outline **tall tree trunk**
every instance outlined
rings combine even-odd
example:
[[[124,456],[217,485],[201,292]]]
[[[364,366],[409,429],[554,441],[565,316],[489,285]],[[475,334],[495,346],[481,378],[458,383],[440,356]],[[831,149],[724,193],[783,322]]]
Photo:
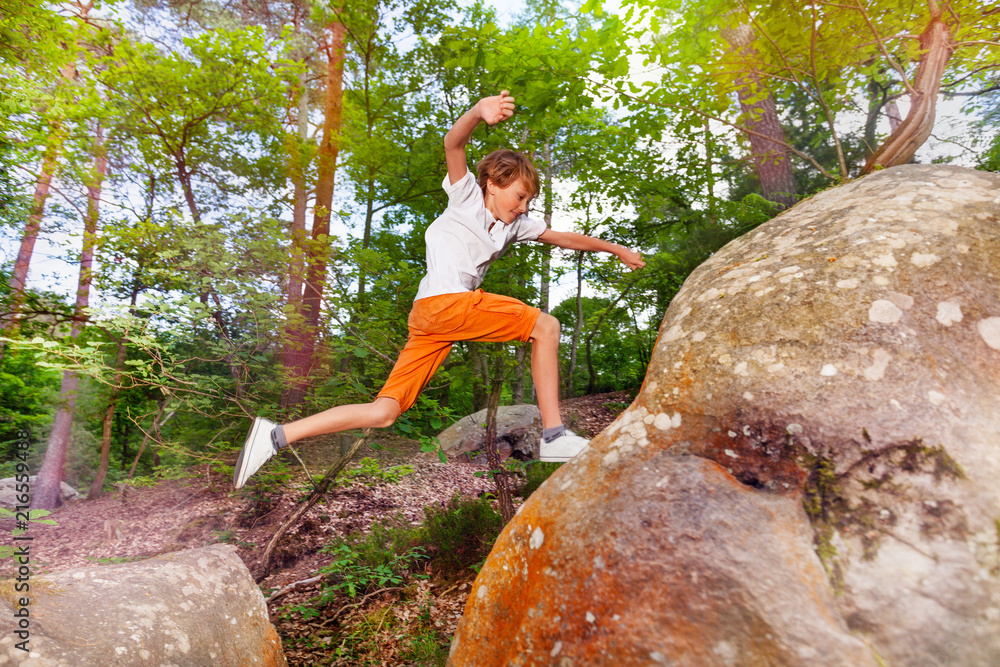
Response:
[[[222,346],[225,350],[223,357],[229,369],[230,375],[234,382],[234,389],[237,400],[242,396],[242,378],[240,365],[232,351],[232,341],[226,329],[222,303],[214,288],[204,288],[200,296],[200,301],[207,305],[210,297],[216,306],[216,310],[212,312],[212,318],[218,327]],[[196,226],[200,226],[202,218],[193,189],[192,173],[188,167],[185,152],[181,148],[175,155],[175,166],[177,175],[182,188],[189,211]],[[211,270],[203,270],[202,276],[212,277]]]
[[[894,129],[883,145],[868,158],[861,173],[866,174],[878,169],[907,163],[932,133],[935,120],[937,98],[945,69],[954,48],[950,30],[939,13],[934,16],[920,37],[922,55],[911,87],[914,92],[907,117]]]
[[[592,360],[591,348],[593,339],[601,327],[606,317],[612,313],[619,303],[637,283],[637,281],[632,281],[601,314],[595,323],[592,329],[585,338],[585,343],[586,359],[589,376],[587,393],[590,394],[594,393],[596,385],[596,372]]]
[[[543,150],[543,212],[546,229],[551,228],[553,208],[552,185],[551,145],[546,141]],[[552,246],[542,243],[542,262],[540,280],[540,300],[539,307],[544,313],[548,313],[550,309],[549,297],[550,291]]]
[[[102,437],[99,468],[90,488],[87,498],[91,501],[101,496],[103,492],[103,485],[109,468],[111,447],[113,418],[121,390],[120,386],[122,378],[126,353],[126,344],[124,339],[120,339],[117,344],[114,374],[107,406],[105,410],[102,422]]]
[[[484,343],[468,342],[470,365],[472,372],[473,413],[488,407],[488,393],[486,388],[489,384],[490,376],[486,355],[484,353]]]
[[[579,343],[581,333],[583,325],[582,284],[582,275],[583,251],[578,251],[576,261],[577,284],[576,295],[576,320],[573,333],[570,351],[569,367],[567,375],[567,388],[568,396],[574,396],[574,381]]]
[[[373,174],[370,169],[366,190],[366,212],[362,243],[362,249],[367,249],[370,245],[371,233],[373,221],[374,209],[375,183]],[[367,283],[367,273],[364,264],[359,262],[358,293],[358,301],[359,307],[364,308]]]
[[[126,479],[132,479],[134,475],[137,465],[143,454],[150,440],[154,438],[158,443],[160,440],[160,432],[161,420],[169,399],[169,395],[165,397],[161,397],[157,400],[158,408],[157,412],[154,416],[151,427],[151,432],[144,433],[144,437],[130,468]],[[154,445],[153,452],[156,458],[156,450]],[[169,419],[172,414],[166,418]]]
[[[775,98],[762,82],[757,71],[749,70],[739,81],[738,95],[742,111],[756,171],[764,197],[786,208],[795,203],[797,191],[791,159],[777,112]],[[735,29],[725,31],[723,37],[739,52],[747,55],[747,63],[752,61],[754,34],[751,26],[744,24]]]
[[[497,415],[502,391],[503,379],[502,369],[504,361],[502,355],[498,355],[494,369],[494,378],[492,382],[487,409],[485,448],[488,464],[493,473],[493,477],[496,490],[498,503],[504,524],[508,523],[514,516],[514,512],[510,484],[507,472],[503,467],[499,455],[497,440]]]
[[[64,370],[59,397],[59,403],[42,466],[38,473],[31,506],[40,509],[54,509],[59,502],[60,489],[67,457],[78,384],[77,374]],[[71,339],[76,339],[86,318],[92,275],[92,268],[97,235],[100,198],[108,164],[103,138],[103,129],[98,125],[95,141],[94,156],[94,170],[87,185],[88,195],[87,211],[85,220],[73,323],[71,330]]]
[[[308,194],[306,174],[308,167],[306,153],[303,149],[309,138],[308,116],[309,102],[306,74],[302,71],[296,88],[298,99],[298,137],[289,139],[289,173],[294,189],[293,213],[291,232],[290,258],[286,291],[287,314],[283,355],[283,365],[288,383],[283,389],[281,403],[285,410],[301,404],[308,385],[307,376],[301,372],[309,366],[309,352],[303,349],[303,335],[304,319],[301,307],[306,247],[305,225],[308,200]]]
[[[714,139],[711,131],[709,119],[704,119],[704,125],[705,147],[705,174],[707,197],[707,206],[709,217],[709,223],[714,225],[717,219],[715,191],[715,180],[713,164],[714,148]]]
[[[525,387],[526,389],[525,375],[527,363],[527,344],[522,343],[517,345],[515,349],[515,373],[511,382],[512,404],[525,404]]]
[[[526,368],[527,362],[527,343],[521,343],[516,345],[515,350],[515,369],[510,383],[511,387],[511,396],[513,404],[523,404],[525,401],[524,397]],[[526,286],[526,280],[520,277],[517,281],[519,286],[523,290]]]
[[[587,394],[589,395],[595,393],[596,389],[596,371],[592,359],[592,336],[587,336],[585,343],[585,357],[588,370],[588,385]]]
[[[898,107],[895,100],[886,101],[886,88],[873,78],[868,85],[869,104],[864,133],[864,142],[869,156],[875,153],[876,147],[876,135],[878,122],[884,110],[890,126],[890,134],[894,132],[902,122]]]
[[[9,312],[3,314],[0,323],[0,335],[7,335],[16,328],[19,314],[24,302],[26,281],[34,246],[40,230],[45,204],[50,193],[51,183],[64,137],[64,133],[61,122],[52,123],[47,141],[40,172],[37,178],[32,203],[25,226],[20,246],[9,282],[12,298]]]
[[[300,309],[302,322],[301,336],[294,343],[298,349],[295,355],[297,365],[293,372],[295,378],[299,378],[302,387],[306,387],[313,363],[317,341],[324,284],[326,277],[329,227],[332,208],[342,111],[344,57],[346,28],[343,23],[335,22],[329,26],[329,37],[325,47],[328,60],[324,125],[317,158],[317,181],[314,208],[314,216],[310,243],[306,255],[306,277]]]
[[[56,170],[58,157],[65,137],[65,129],[61,118],[56,118],[51,121],[40,172],[37,178],[32,203],[22,237],[22,240],[9,282],[12,295],[10,312],[0,315],[0,336],[7,335],[16,327],[17,317],[24,302],[26,279],[34,247],[41,225],[45,204],[50,192],[52,179]],[[72,83],[76,76],[76,65],[71,62],[60,69],[60,76],[67,83]],[[86,19],[90,7],[85,7],[80,18]],[[5,350],[0,343],[0,358]]]

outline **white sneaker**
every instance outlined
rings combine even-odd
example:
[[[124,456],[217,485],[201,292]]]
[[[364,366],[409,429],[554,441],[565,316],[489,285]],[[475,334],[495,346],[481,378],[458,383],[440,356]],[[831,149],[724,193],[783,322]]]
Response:
[[[271,431],[277,424],[256,416],[250,430],[248,436],[236,462],[233,480],[234,488],[240,489],[252,475],[268,460],[277,452],[271,440]]]
[[[571,431],[567,430],[565,434],[551,441],[547,442],[543,439],[540,444],[540,456],[539,460],[543,462],[564,462],[571,459],[588,446],[589,440],[575,434]]]

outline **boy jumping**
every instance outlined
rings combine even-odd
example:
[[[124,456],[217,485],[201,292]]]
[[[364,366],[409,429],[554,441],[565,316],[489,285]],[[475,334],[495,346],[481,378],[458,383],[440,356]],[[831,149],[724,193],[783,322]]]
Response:
[[[421,281],[408,320],[409,338],[379,395],[372,403],[343,405],[280,426],[259,417],[255,419],[235,466],[234,485],[238,489],[273,455],[291,443],[310,436],[371,427],[389,427],[414,401],[446,358],[454,341],[532,341],[531,367],[543,428],[540,455],[542,461],[567,461],[581,451],[589,442],[564,428],[559,408],[558,366],[559,320],[513,298],[483,292],[479,287],[489,266],[504,253],[510,243],[534,240],[571,250],[600,251],[614,254],[632,270],[645,266],[639,254],[621,246],[577,233],[555,231],[525,215],[529,202],[539,191],[538,175],[528,156],[508,150],[495,150],[477,165],[478,180],[468,171],[465,148],[480,120],[492,126],[513,116],[515,100],[505,91],[483,99],[461,117],[443,139],[448,173],[443,186],[449,197],[448,208],[426,231],[427,274]]]

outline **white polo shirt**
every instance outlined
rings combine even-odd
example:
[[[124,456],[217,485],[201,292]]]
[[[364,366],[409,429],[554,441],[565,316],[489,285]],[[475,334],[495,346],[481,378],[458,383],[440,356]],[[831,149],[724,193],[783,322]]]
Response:
[[[508,225],[495,219],[485,206],[483,193],[472,173],[468,170],[464,177],[452,185],[448,176],[444,177],[443,186],[449,197],[448,207],[428,228],[425,234],[427,267],[427,273],[419,284],[416,300],[438,295],[473,291],[479,287],[490,265],[500,257],[511,243],[535,240],[546,230],[546,223],[521,215]]]

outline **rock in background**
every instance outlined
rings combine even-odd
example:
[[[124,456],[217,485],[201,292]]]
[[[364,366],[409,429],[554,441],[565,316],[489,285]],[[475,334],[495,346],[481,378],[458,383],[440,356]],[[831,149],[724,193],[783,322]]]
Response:
[[[214,545],[125,564],[87,567],[31,577],[29,594],[29,648],[32,667],[104,667],[108,665],[210,665],[214,667],[258,666],[267,667],[286,665],[279,638],[268,618],[265,600],[232,545]],[[16,646],[24,637],[18,637],[14,603],[21,595],[7,582],[0,603],[0,662],[17,664],[30,657]]]
[[[815,196],[720,250],[689,277],[666,313],[642,391],[630,408],[530,498],[502,535],[479,575],[452,648],[451,665],[609,664],[720,665],[1000,665],[1000,176],[955,167],[910,165],[892,168]]]
[[[521,404],[517,405],[499,407],[497,417],[497,429],[498,445],[502,458],[515,453],[521,459],[537,458],[537,450],[541,435],[541,421],[539,409],[534,405]],[[485,423],[487,411],[485,409],[464,417],[443,431],[438,436],[442,448],[449,458],[463,457],[469,459],[472,453],[485,449]]]
[[[0,479],[0,507],[4,507],[10,509],[14,509],[17,505],[25,503],[18,503],[17,498],[18,494],[17,489],[18,483],[15,476],[7,478]],[[79,493],[65,482],[61,482],[60,495],[60,499],[61,503],[67,502],[79,499]],[[29,489],[33,490],[35,487],[36,476],[30,476],[27,482]]]

